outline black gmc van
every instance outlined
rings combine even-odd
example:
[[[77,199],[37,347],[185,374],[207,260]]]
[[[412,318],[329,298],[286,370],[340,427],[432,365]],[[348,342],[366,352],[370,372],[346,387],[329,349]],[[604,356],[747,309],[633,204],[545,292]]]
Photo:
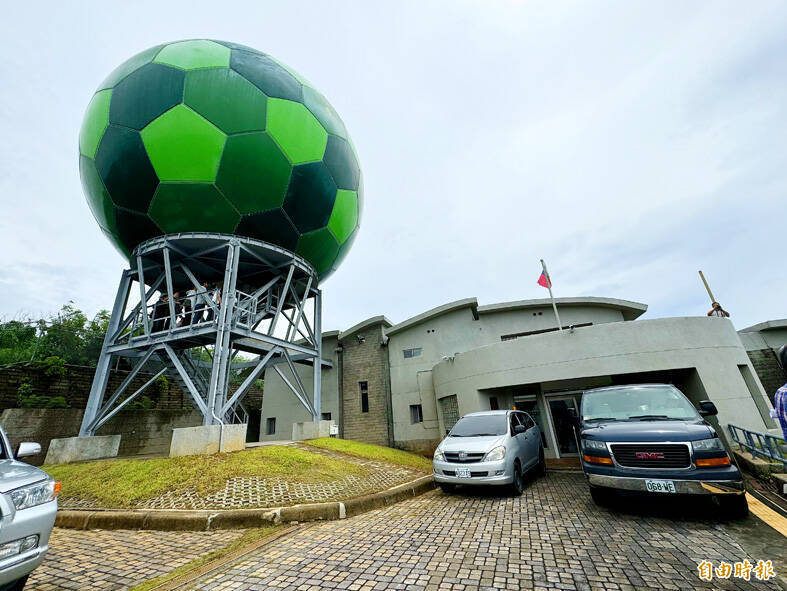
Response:
[[[592,497],[597,504],[606,504],[617,491],[632,491],[653,495],[707,495],[715,497],[725,512],[734,517],[744,517],[748,512],[742,475],[731,459],[714,428],[703,418],[718,414],[712,401],[701,401],[699,413],[685,396],[675,386],[664,384],[644,384],[599,388],[583,392],[580,414],[576,419],[581,448],[582,467],[589,484]]]

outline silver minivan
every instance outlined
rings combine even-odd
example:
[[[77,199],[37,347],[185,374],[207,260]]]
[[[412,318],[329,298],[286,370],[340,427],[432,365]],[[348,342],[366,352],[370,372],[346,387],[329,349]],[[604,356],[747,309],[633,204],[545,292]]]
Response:
[[[444,492],[451,492],[456,485],[509,485],[515,494],[521,494],[524,487],[524,477],[528,472],[541,475],[547,473],[540,428],[526,412],[515,410],[497,410],[471,413],[464,416],[455,424],[446,437],[438,446],[433,457],[434,478]]]

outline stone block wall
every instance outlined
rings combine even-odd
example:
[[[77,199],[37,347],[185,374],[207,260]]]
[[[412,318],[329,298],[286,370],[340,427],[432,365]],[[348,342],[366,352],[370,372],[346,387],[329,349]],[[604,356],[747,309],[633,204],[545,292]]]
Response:
[[[17,407],[17,391],[23,380],[32,384],[36,394],[63,395],[73,409],[84,409],[87,401],[96,368],[71,365],[66,365],[66,375],[61,378],[51,378],[45,375],[43,366],[36,363],[23,363],[0,367],[0,410]],[[167,387],[162,391],[158,391],[155,384],[143,393],[156,401],[155,410],[190,410],[194,408],[189,395],[184,392],[172,378],[168,377]],[[263,390],[252,385],[244,399],[244,404],[249,411],[261,409]],[[128,370],[124,369],[111,370],[106,392],[112,393],[128,375]],[[131,383],[127,392],[133,392],[149,380],[152,374],[140,372]],[[239,382],[230,385],[230,394],[241,384]]]
[[[189,409],[179,410],[139,410],[121,411],[99,430],[98,435],[121,435],[119,455],[124,456],[169,454],[173,428],[197,426],[202,424],[202,418],[199,412]],[[84,409],[70,409],[5,409],[0,417],[0,423],[4,427],[14,449],[21,441],[32,441],[40,443],[42,447],[42,453],[24,460],[35,465],[42,465],[52,439],[70,437],[78,435]]]
[[[787,382],[787,374],[781,367],[772,348],[747,351],[750,360],[771,403],[773,403],[773,396],[777,389]]]
[[[364,328],[341,340],[343,373],[341,386],[343,438],[387,446],[393,445],[390,427],[390,393],[389,374],[386,363],[387,349],[383,342],[382,324]],[[367,381],[369,406],[368,412],[362,412],[360,382]]]

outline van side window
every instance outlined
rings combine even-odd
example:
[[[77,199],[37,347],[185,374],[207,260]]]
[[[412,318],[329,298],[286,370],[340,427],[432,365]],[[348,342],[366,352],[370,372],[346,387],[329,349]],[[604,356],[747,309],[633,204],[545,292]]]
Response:
[[[534,426],[535,424],[533,419],[526,412],[524,415],[524,424],[526,428],[526,430],[528,430]]]

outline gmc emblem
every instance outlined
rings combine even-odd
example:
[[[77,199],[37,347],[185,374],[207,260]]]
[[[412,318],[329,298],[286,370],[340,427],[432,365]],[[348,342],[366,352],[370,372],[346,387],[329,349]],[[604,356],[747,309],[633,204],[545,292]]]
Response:
[[[664,452],[636,452],[635,455],[637,459],[644,460],[661,460],[665,459]]]

